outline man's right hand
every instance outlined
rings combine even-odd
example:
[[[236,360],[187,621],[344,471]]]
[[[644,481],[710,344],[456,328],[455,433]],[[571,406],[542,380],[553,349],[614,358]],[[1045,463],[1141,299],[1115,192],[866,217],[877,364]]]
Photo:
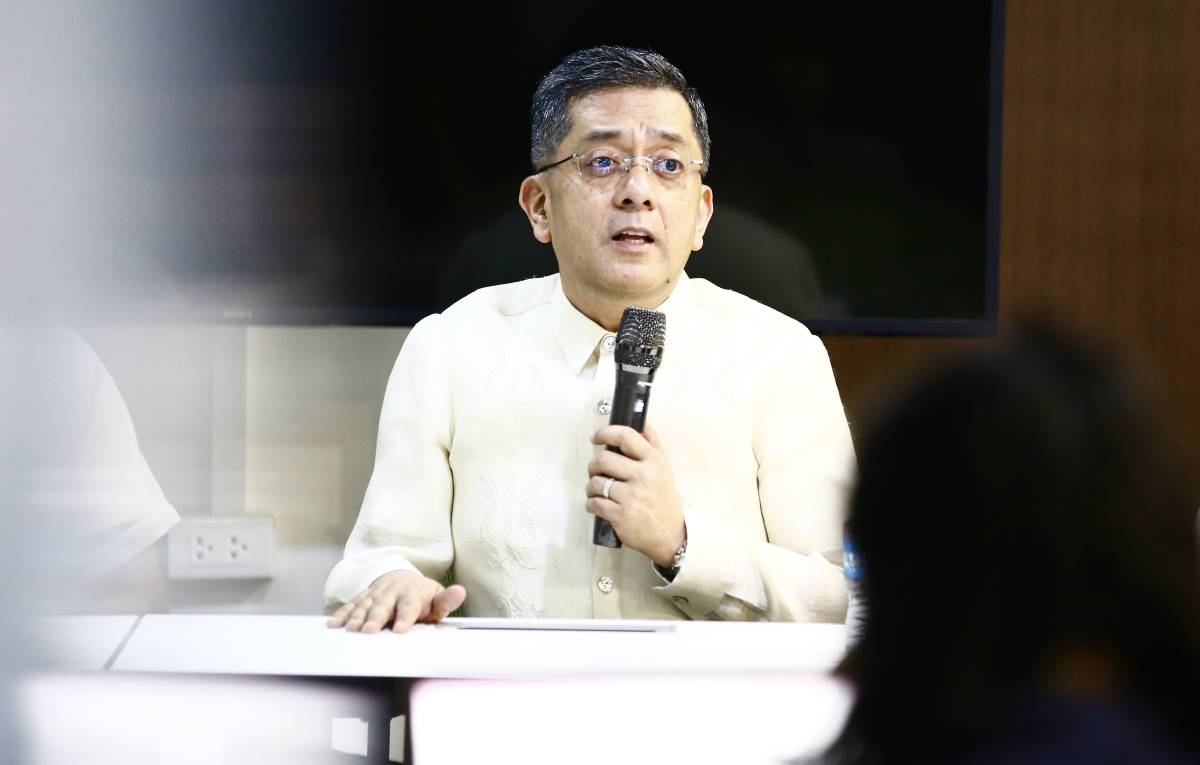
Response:
[[[464,602],[467,593],[464,587],[457,584],[445,589],[439,582],[412,571],[403,570],[390,572],[379,577],[363,592],[337,610],[326,623],[330,627],[345,627],[349,631],[378,632],[391,622],[394,632],[405,632],[415,623],[436,623],[459,607]]]

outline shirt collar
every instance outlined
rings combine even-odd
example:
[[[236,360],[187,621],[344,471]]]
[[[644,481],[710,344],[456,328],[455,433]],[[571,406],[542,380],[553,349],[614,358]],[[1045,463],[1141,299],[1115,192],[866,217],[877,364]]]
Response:
[[[550,306],[550,319],[552,331],[570,366],[576,374],[580,373],[604,336],[610,333],[583,314],[570,303],[562,289],[561,278],[556,283]],[[687,273],[681,272],[675,288],[665,301],[655,309],[666,314],[668,337],[672,327],[672,316],[681,321],[692,297]]]

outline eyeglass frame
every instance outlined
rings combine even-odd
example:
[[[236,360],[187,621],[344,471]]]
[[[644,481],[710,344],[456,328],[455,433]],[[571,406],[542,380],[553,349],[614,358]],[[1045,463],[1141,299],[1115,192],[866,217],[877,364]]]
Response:
[[[656,160],[674,159],[685,164],[685,169],[689,166],[699,166],[701,176],[703,176],[706,168],[706,162],[702,159],[684,160],[677,157],[657,157],[646,155],[630,155],[620,161],[620,169],[626,176],[630,173],[636,160],[646,160],[648,164],[647,171],[660,178],[653,170],[653,165]],[[589,155],[574,153],[564,158],[536,169],[534,174],[537,175],[564,164],[569,161],[575,160],[577,164],[577,174],[585,180],[601,180],[601,178],[590,178],[583,173],[579,161]],[[615,172],[612,177],[619,177]]]

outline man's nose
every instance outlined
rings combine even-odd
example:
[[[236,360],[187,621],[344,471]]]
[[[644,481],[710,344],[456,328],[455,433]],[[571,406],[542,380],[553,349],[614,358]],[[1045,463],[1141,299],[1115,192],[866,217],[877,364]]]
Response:
[[[645,158],[633,158],[627,171],[622,173],[622,177],[618,179],[614,200],[618,207],[625,208],[643,208],[649,210],[654,208],[656,204],[654,196],[654,182],[652,178],[649,163]]]

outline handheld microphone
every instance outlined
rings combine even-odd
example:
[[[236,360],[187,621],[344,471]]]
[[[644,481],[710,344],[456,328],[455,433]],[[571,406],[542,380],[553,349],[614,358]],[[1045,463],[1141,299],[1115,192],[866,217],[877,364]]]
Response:
[[[651,388],[656,370],[661,365],[665,335],[665,313],[634,307],[627,307],[624,311],[618,332],[614,358],[616,366],[616,381],[609,424],[630,426],[639,432],[643,431]],[[597,516],[594,523],[593,544],[618,549],[623,545],[609,522]],[[618,448],[609,445],[608,450],[619,452]]]

